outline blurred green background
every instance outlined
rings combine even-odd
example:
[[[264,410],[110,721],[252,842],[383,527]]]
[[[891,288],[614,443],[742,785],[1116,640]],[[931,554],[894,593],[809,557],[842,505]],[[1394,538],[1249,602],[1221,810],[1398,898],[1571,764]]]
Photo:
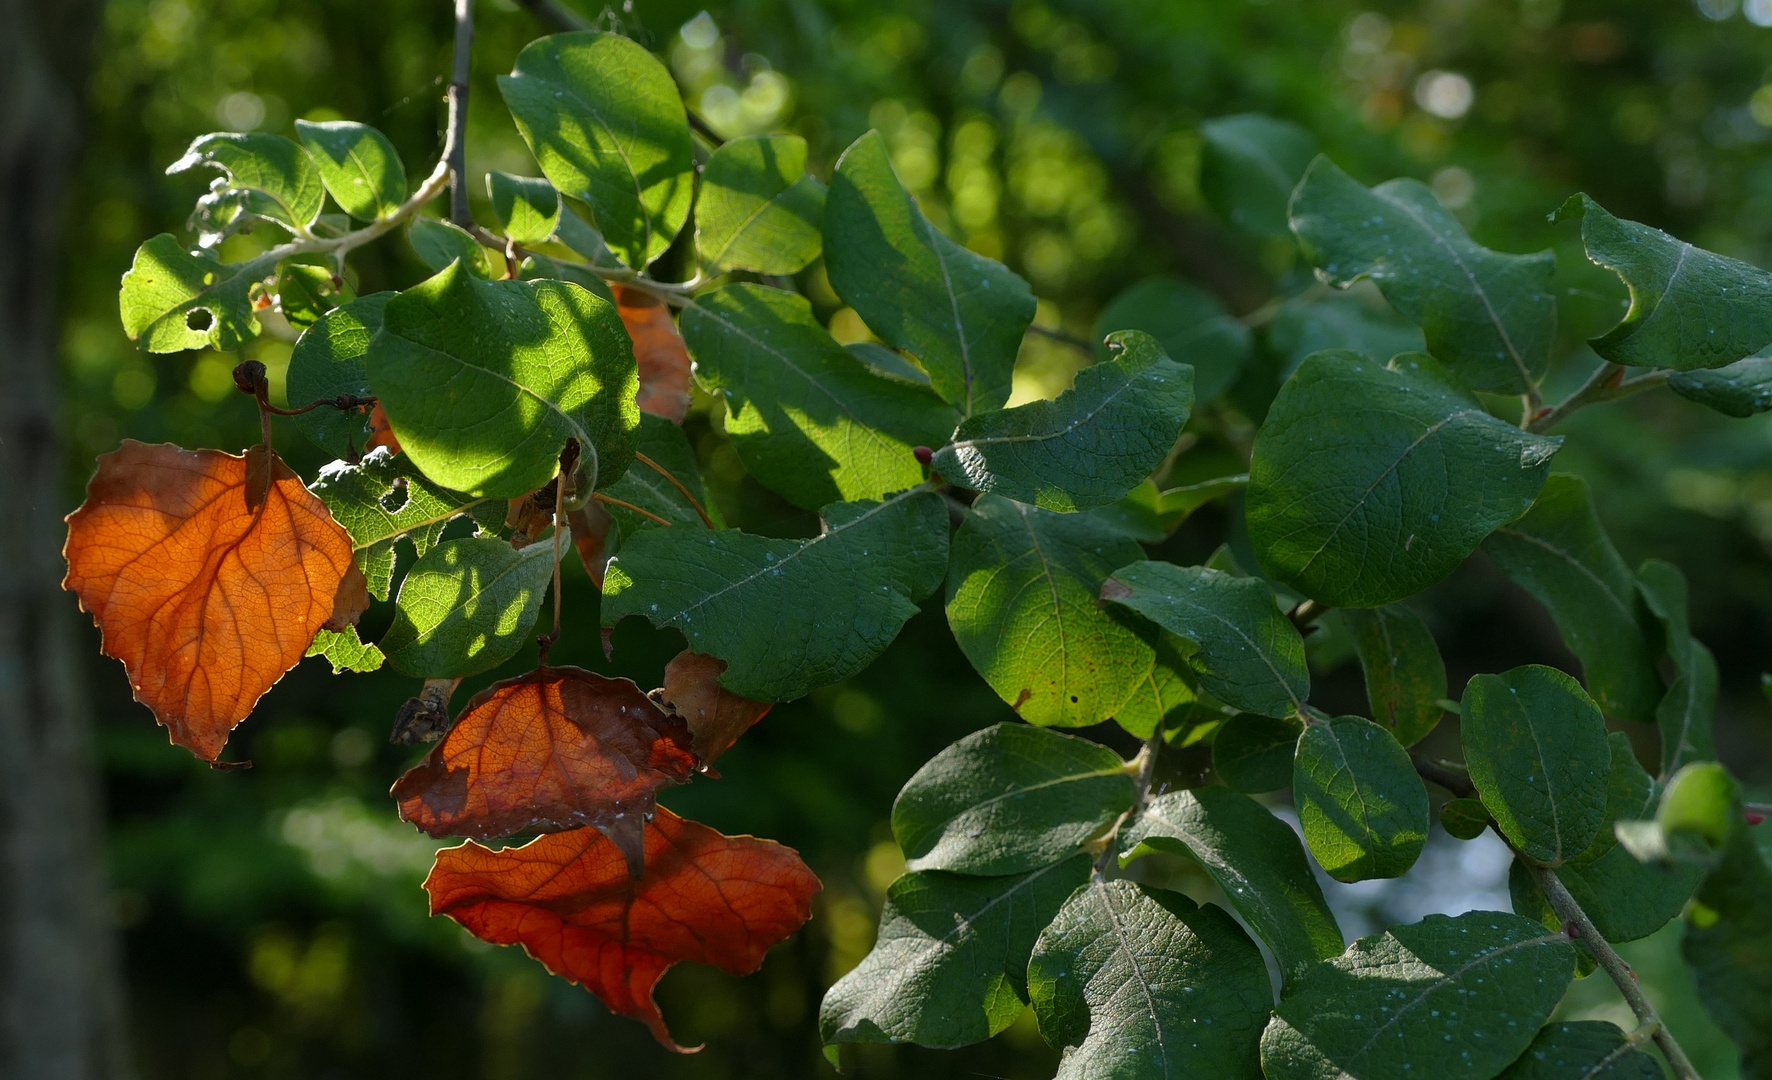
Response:
[[[1198,190],[1199,121],[1233,112],[1262,111],[1302,123],[1362,182],[1408,174],[1428,182],[1483,243],[1509,251],[1556,248],[1563,272],[1565,345],[1550,397],[1594,362],[1578,343],[1620,314],[1619,283],[1585,264],[1572,231],[1545,218],[1572,191],[1720,252],[1772,266],[1772,0],[734,0],[631,0],[584,16],[625,31],[667,58],[691,106],[724,136],[785,128],[806,136],[819,175],[869,126],[883,131],[901,176],[939,227],[1026,275],[1041,298],[1040,324],[1082,335],[1118,290],[1154,272],[1176,273],[1211,290],[1239,315],[1300,280],[1289,242],[1253,242],[1212,219]],[[724,831],[772,836],[799,849],[827,884],[811,924],[746,981],[692,965],[667,975],[658,995],[680,1041],[708,1049],[680,1059],[516,951],[485,946],[427,915],[419,883],[436,845],[397,820],[385,790],[417,754],[385,740],[395,709],[416,687],[391,673],[331,679],[320,660],[299,665],[234,737],[253,770],[214,773],[168,743],[92,639],[114,916],[124,936],[134,1045],[144,1077],[829,1077],[816,1040],[822,989],[866,953],[884,887],[902,867],[885,821],[896,790],[927,757],[961,735],[1011,715],[954,647],[934,601],[868,673],[776,710],[721,762],[723,777],[666,794],[665,803]],[[443,0],[109,0],[89,90],[87,145],[67,227],[63,429],[76,482],[122,437],[235,449],[254,439],[256,416],[227,378],[235,358],[207,352],[154,357],[135,351],[117,323],[116,286],[139,241],[181,227],[207,177],[163,174],[193,136],[216,129],[291,132],[294,118],[349,118],[381,126],[420,176],[437,154],[452,26]],[[1626,561],[1658,556],[1680,564],[1693,583],[1695,631],[1719,654],[1726,686],[1718,743],[1731,767],[1762,792],[1772,780],[1772,711],[1758,689],[1772,633],[1772,419],[1730,422],[1671,396],[1647,395],[1578,416],[1557,467],[1586,474]],[[1471,673],[1535,661],[1574,666],[1541,609],[1479,558],[1422,598],[1458,690]],[[1442,837],[1402,882],[1335,891],[1350,938],[1382,918],[1505,904],[1505,857]],[[492,81],[544,26],[511,0],[480,0],[468,171],[535,172]],[[872,1047],[850,1059],[860,1076],[1049,1077],[1056,1061],[1027,1017],[993,1042],[955,1053]],[[814,523],[746,478],[704,398],[688,424],[727,520],[752,531],[802,536]],[[1677,960],[1677,926],[1625,951],[1709,1078],[1735,1076],[1733,1052],[1702,1016]],[[654,685],[677,639],[623,624],[612,664],[598,650],[595,592],[574,560],[567,592],[568,635],[554,656]],[[1063,342],[1030,336],[1017,381],[1022,397],[1061,389],[1082,358]],[[361,291],[410,285],[427,274],[397,235],[354,256]],[[1208,416],[1179,476],[1234,471],[1236,414]],[[1197,560],[1236,530],[1235,508],[1203,511],[1163,551]],[[1364,709],[1357,668],[1341,662],[1318,673],[1325,708]],[[1611,987],[1588,979],[1571,992],[1570,1015],[1625,1018]],[[815,267],[800,281],[841,338],[858,333]],[[279,447],[310,477],[321,455],[286,426]],[[280,374],[289,345],[265,338],[247,351]],[[1260,401],[1259,373],[1233,400]]]

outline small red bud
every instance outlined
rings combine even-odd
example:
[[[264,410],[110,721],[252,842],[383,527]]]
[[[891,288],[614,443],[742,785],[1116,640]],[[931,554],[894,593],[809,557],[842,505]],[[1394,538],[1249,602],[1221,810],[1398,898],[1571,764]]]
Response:
[[[1766,819],[1764,814],[1750,811],[1745,813],[1744,817],[1746,822],[1749,826],[1757,826],[1763,823]]]
[[[1580,933],[1579,926],[1572,921],[1566,923],[1565,928],[1565,932],[1568,937],[1575,939],[1580,937]]]
[[[913,455],[920,464],[924,466],[928,466],[932,463],[933,453],[931,447],[919,445],[913,448]]]

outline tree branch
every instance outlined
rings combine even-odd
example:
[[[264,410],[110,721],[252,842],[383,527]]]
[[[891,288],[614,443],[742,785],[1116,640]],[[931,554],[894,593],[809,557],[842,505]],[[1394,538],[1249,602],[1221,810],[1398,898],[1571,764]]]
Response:
[[[455,0],[455,29],[453,70],[447,92],[448,126],[444,157],[447,162],[451,192],[451,221],[465,229],[473,224],[469,208],[465,166],[465,135],[473,38],[473,0]]]
[[[1602,936],[1584,911],[1552,870],[1525,862],[1536,883],[1558,916],[1587,944],[1597,961],[1616,985],[1637,1019],[1642,1030],[1648,1031],[1666,1058],[1677,1080],[1701,1080],[1700,1075],[1641,990],[1631,969]]]

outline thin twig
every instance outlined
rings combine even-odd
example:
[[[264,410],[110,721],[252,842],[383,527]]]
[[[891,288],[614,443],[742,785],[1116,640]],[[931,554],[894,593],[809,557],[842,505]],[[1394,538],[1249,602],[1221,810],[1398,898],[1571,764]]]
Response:
[[[1648,1029],[1679,1080],[1701,1080],[1700,1075],[1641,989],[1632,970],[1602,936],[1589,917],[1552,870],[1526,862],[1529,871],[1553,910],[1568,925],[1572,925],[1618,988],[1643,1029]]]
[[[1443,788],[1457,797],[1468,798],[1476,794],[1476,787],[1467,774],[1438,761],[1421,757],[1413,758],[1414,768],[1422,778]]]
[[[1619,399],[1663,384],[1673,372],[1667,369],[1656,370],[1630,379],[1623,378],[1626,369],[1622,366],[1608,362],[1602,364],[1583,385],[1557,405],[1547,410],[1528,410],[1525,428],[1536,433],[1543,433],[1586,405]]]
[[[1094,873],[1098,876],[1104,875],[1118,854],[1118,834],[1125,824],[1141,813],[1150,790],[1159,754],[1164,743],[1162,728],[1160,722],[1131,764],[1136,767],[1135,796],[1131,806],[1118,818],[1103,840],[1103,848],[1094,865]]]
[[[669,527],[674,523],[629,502],[607,495],[601,492],[597,492],[591,497],[596,501],[620,507],[637,513],[659,524]]]
[[[723,145],[725,140],[711,127],[705,119],[692,110],[686,110],[688,122],[692,130],[716,149]]]
[[[465,228],[473,223],[469,207],[465,162],[467,111],[472,47],[474,35],[473,0],[455,0],[455,27],[453,69],[447,92],[448,116],[447,155],[451,192],[451,221]]]
[[[695,510],[707,528],[714,529],[715,525],[701,504],[682,482],[669,471],[643,453],[635,451],[635,460],[653,470],[670,482],[688,501]]]
[[[1093,352],[1093,344],[1086,339],[1059,328],[1029,325],[1029,332],[1066,344],[1086,352]]]

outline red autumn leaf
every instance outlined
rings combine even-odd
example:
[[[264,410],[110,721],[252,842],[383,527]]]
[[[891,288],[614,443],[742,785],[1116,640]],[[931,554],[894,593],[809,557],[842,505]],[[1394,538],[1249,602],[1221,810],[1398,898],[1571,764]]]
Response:
[[[652,699],[662,707],[687,721],[694,751],[705,768],[734,744],[741,735],[770,711],[772,705],[739,696],[720,686],[717,680],[727,667],[726,661],[685,649],[666,665],[663,688],[652,692]]]
[[[521,832],[567,830],[589,825],[604,831],[631,853],[638,874],[641,824],[656,810],[655,793],[663,785],[688,781],[697,766],[685,721],[660,711],[631,680],[605,677],[575,667],[545,668],[496,684],[473,698],[442,741],[391,789],[402,818],[433,836],[465,836],[485,840]]]
[[[552,972],[591,990],[613,1011],[644,1021],[661,1044],[676,1052],[692,1052],[673,1042],[653,997],[654,986],[669,967],[683,961],[709,963],[741,976],[757,970],[769,948],[792,934],[809,918],[811,898],[822,886],[793,850],[770,841],[747,836],[730,837],[661,808],[645,830],[645,874],[634,881],[615,845],[593,828],[546,835],[522,847],[493,851],[472,842],[440,851],[425,883],[433,914],[447,914],[480,939],[497,944],[520,944]]]
[[[365,452],[376,447],[387,447],[391,454],[399,454],[402,448],[381,405],[378,401],[371,408],[368,422],[370,436],[364,448]]]
[[[613,517],[597,503],[593,502],[568,513],[568,521],[573,541],[587,572],[598,589],[602,590],[609,558],[605,553],[608,534],[614,523]]]
[[[353,561],[350,537],[274,452],[257,447],[242,456],[125,441],[117,452],[102,456],[83,505],[68,517],[66,588],[75,592],[102,632],[103,651],[124,663],[137,699],[151,708],[174,742],[213,763],[235,727],[274,683],[299,661],[321,627],[344,629],[368,606],[366,583]]]
[[[617,284],[611,286],[617,301],[618,313],[632,341],[639,377],[638,408],[681,425],[686,416],[690,400],[691,363],[686,346],[676,327],[668,308],[658,297],[646,292]]]

